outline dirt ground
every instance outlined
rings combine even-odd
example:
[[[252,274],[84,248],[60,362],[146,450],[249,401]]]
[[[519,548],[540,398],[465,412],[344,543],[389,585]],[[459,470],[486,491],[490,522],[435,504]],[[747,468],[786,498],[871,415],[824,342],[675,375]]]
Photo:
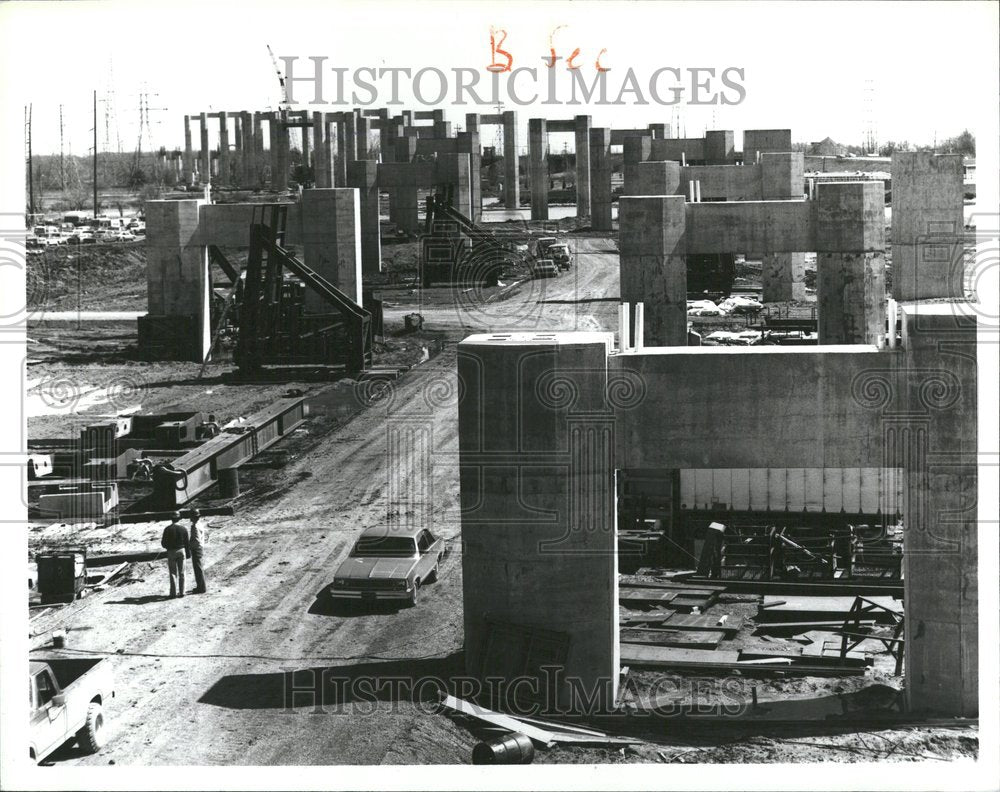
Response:
[[[351,382],[238,384],[227,379],[223,366],[200,379],[195,364],[145,364],[128,358],[135,323],[89,323],[82,327],[36,323],[29,327],[29,433],[31,437],[71,437],[79,424],[110,409],[160,411],[177,405],[233,418],[269,403],[293,386],[308,390],[311,419],[275,449],[285,450],[280,463],[249,471],[233,517],[211,517],[207,565],[208,593],[170,601],[165,563],[158,559],[134,562],[118,582],[65,607],[32,607],[32,646],[45,654],[55,628],[67,630],[67,652],[110,657],[118,690],[110,709],[111,732],[106,747],[90,757],[71,744],[49,759],[66,765],[469,763],[474,732],[431,708],[428,694],[413,684],[427,678],[446,680],[462,671],[462,587],[457,450],[456,343],[470,333],[505,330],[613,330],[617,324],[618,260],[614,240],[576,234],[576,266],[556,279],[509,283],[488,290],[385,288],[386,355],[396,354],[416,365],[374,397]],[[917,727],[701,729],[667,721],[645,731],[652,741],[624,749],[557,748],[538,753],[537,762],[825,762],[946,760],[978,754],[976,728]],[[385,523],[389,515],[404,520],[427,520],[450,546],[437,583],[426,587],[416,608],[334,611],[319,597],[361,530]],[[32,550],[71,539],[107,553],[157,553],[162,523],[83,529],[36,526],[29,535]],[[760,681],[761,700],[850,693],[865,685],[900,685],[879,666],[860,680],[777,678]],[[394,425],[427,425],[433,450],[430,470],[389,440]],[[713,606],[709,613],[753,611],[754,601],[736,597]],[[406,313],[424,316],[424,333],[397,337]],[[60,403],[51,385],[62,378],[83,384]],[[399,681],[369,692],[354,683],[368,678]],[[289,672],[299,692],[290,699]]]

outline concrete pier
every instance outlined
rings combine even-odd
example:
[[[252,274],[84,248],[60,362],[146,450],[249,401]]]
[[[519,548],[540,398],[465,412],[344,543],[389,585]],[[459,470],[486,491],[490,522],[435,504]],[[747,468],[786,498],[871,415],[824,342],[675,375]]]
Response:
[[[355,160],[348,164],[347,176],[349,187],[357,189],[359,193],[361,240],[361,252],[362,270],[364,275],[376,274],[381,271],[381,256],[379,214],[378,163],[374,160]]]
[[[885,337],[885,262],[883,253],[872,253],[817,254],[817,291],[818,339],[820,344],[880,344]]]
[[[531,220],[548,220],[548,193],[549,185],[547,155],[547,123],[545,119],[534,118],[529,120],[529,182],[531,198]]]
[[[186,186],[190,186],[194,184],[194,160],[192,144],[192,140],[190,124],[191,120],[190,116],[184,115],[184,135],[183,168],[182,172],[183,178],[183,182]]]
[[[362,255],[361,210],[359,192],[352,188],[312,189],[303,191],[301,209],[301,239],[304,263],[328,280],[358,304],[362,305]],[[311,290],[306,290],[306,311],[321,313],[331,311],[330,306]]]
[[[201,148],[199,154],[199,170],[200,180],[202,184],[208,184],[211,180],[211,167],[207,113],[202,112],[199,117],[200,127],[200,144]]]
[[[964,192],[962,156],[957,154],[939,155],[928,152],[895,152],[891,158],[893,294],[898,301],[946,297],[964,299]]]
[[[574,140],[576,164],[576,204],[578,217],[585,217],[591,215],[590,192],[591,171],[590,158],[590,141],[591,119],[590,115],[576,115],[575,120]]]
[[[459,437],[462,509],[462,573],[466,672],[478,678],[504,677],[509,654],[523,652],[528,641],[551,648],[547,656],[560,674],[537,678],[543,698],[568,711],[581,711],[593,695],[593,710],[609,709],[615,698],[619,674],[616,533],[613,496],[615,425],[607,404],[606,359],[614,339],[609,333],[581,333],[480,335],[469,337],[459,345]],[[559,458],[560,464],[519,466],[520,454]]]
[[[209,318],[209,277],[207,248],[200,240],[199,210],[206,202],[196,199],[175,201],[146,201],[145,208],[147,221],[146,258],[148,309],[150,316],[163,317],[177,317],[179,323],[191,324],[192,335],[189,345],[191,360],[201,362],[208,353],[211,341],[211,330]]]
[[[611,156],[611,130],[607,128],[591,128],[590,133],[591,193],[591,226],[594,231],[612,231],[612,219]]]
[[[619,235],[621,300],[632,306],[639,301],[645,303],[645,345],[650,346],[684,346],[687,342],[687,265],[685,200],[683,196],[622,196],[619,202]]]
[[[518,209],[520,204],[519,194],[520,190],[517,116],[516,111],[505,111],[502,113],[503,119],[504,158],[504,204],[506,209]]]
[[[227,185],[231,184],[230,159],[230,149],[229,130],[227,120],[227,114],[223,111],[218,114],[219,122],[219,168],[220,184]]]

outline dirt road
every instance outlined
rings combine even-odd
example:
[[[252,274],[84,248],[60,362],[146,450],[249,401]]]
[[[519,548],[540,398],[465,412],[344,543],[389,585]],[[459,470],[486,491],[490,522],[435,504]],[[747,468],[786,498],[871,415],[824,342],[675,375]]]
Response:
[[[140,566],[141,580],[100,593],[65,622],[71,648],[112,656],[118,687],[110,718],[115,728],[107,747],[95,756],[81,756],[75,748],[64,748],[53,761],[84,764],[311,764],[469,761],[473,738],[445,717],[425,715],[406,683],[425,677],[445,678],[461,669],[462,627],[458,499],[455,343],[472,330],[550,329],[612,329],[616,314],[617,257],[609,240],[580,240],[576,267],[558,278],[521,284],[479,309],[442,304],[418,306],[427,326],[449,331],[446,350],[399,380],[396,390],[325,438],[313,451],[283,472],[294,483],[278,497],[226,519],[214,519],[207,573],[210,593],[167,601],[167,574],[162,561]],[[353,614],[332,613],[316,600],[361,529],[385,523],[388,513],[399,520],[427,520],[454,548],[442,567],[439,582],[426,588],[417,608]],[[426,425],[434,448],[430,469],[405,447],[397,459],[387,456],[388,437],[397,425]],[[324,714],[315,713],[313,692],[297,694],[292,708],[287,707],[285,670],[303,669],[294,686],[315,689],[308,677],[323,674]],[[334,681],[370,677],[399,679],[400,690],[366,695]],[[414,309],[412,304],[387,309],[389,322]],[[46,627],[44,616],[31,623],[34,630]]]

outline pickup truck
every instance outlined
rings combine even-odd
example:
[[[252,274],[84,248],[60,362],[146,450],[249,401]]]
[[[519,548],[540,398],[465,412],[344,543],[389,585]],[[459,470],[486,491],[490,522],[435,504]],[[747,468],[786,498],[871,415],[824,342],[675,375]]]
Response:
[[[109,661],[103,659],[81,658],[32,658],[29,665],[30,758],[39,763],[66,742],[75,738],[83,750],[92,753],[100,749],[104,743],[105,731],[104,707],[114,695],[113,673]]]

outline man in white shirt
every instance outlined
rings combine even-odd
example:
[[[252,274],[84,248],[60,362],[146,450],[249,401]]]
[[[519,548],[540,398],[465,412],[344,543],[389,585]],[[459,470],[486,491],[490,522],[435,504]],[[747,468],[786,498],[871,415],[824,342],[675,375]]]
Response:
[[[200,522],[200,512],[197,508],[191,511],[190,549],[192,565],[195,577],[196,586],[192,593],[207,593],[203,568],[203,557],[204,549],[207,544],[207,525]]]
[[[721,578],[721,556],[724,540],[725,525],[721,523],[712,521],[705,532],[705,543],[700,557],[697,571],[698,575],[714,578]]]

